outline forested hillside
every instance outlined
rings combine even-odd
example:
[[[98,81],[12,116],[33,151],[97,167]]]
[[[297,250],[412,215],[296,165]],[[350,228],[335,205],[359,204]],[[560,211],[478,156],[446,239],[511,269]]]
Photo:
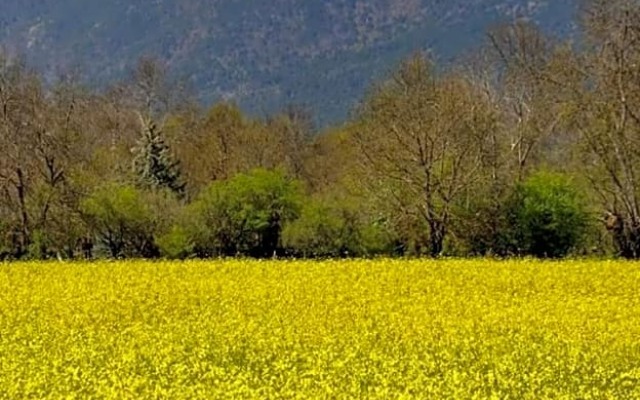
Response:
[[[414,50],[430,48],[445,61],[482,41],[485,29],[498,21],[526,17],[539,22],[547,31],[562,35],[571,29],[577,0],[532,1],[526,0],[333,0],[323,1],[277,0],[269,1],[203,0],[166,1],[116,0],[87,2],[75,0],[4,0],[0,17],[0,44],[14,54],[24,54],[52,80],[60,71],[81,70],[89,82],[103,84],[126,75],[141,55],[153,55],[163,59],[174,74],[187,78],[200,98],[206,102],[232,98],[253,115],[264,115],[290,104],[305,105],[312,109],[322,124],[343,119],[368,86]]]

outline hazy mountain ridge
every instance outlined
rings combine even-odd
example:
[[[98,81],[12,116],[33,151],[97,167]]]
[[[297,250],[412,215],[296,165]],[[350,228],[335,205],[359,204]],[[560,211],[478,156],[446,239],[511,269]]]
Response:
[[[105,82],[120,76],[143,54],[155,54],[165,59],[173,72],[189,78],[203,100],[234,99],[252,112],[269,112],[290,102],[310,105],[323,121],[341,119],[374,78],[378,77],[409,52],[429,47],[446,58],[479,41],[485,28],[497,20],[528,15],[554,30],[562,31],[570,25],[576,0],[525,1],[521,0],[330,0],[323,1],[281,0],[113,0],[88,3],[81,0],[6,0],[0,20],[0,43],[11,53],[23,53],[37,65],[51,73],[55,70],[81,67],[94,82]]]

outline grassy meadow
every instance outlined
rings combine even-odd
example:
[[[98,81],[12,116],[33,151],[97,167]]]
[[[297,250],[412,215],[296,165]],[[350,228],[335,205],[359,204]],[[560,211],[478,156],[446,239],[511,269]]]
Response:
[[[0,399],[378,399],[640,399],[640,264],[614,261],[567,261],[563,262],[450,260],[441,261],[395,260],[302,262],[304,261],[224,261],[163,262],[35,263],[0,264]]]

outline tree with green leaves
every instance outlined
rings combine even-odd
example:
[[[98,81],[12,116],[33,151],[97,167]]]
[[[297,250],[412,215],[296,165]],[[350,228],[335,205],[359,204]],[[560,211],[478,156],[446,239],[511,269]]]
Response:
[[[156,226],[154,213],[143,193],[134,187],[112,182],[96,189],[81,203],[81,209],[87,224],[95,235],[106,248],[110,257],[117,258],[129,256],[152,257],[157,255],[157,249],[154,243],[153,237]]]
[[[187,225],[199,256],[234,256],[240,254],[258,257],[270,257],[278,253],[282,246],[282,233],[286,224],[298,218],[302,206],[303,194],[300,182],[289,178],[281,171],[271,171],[263,169],[257,169],[245,174],[240,174],[229,180],[213,182],[189,207],[190,220]]]

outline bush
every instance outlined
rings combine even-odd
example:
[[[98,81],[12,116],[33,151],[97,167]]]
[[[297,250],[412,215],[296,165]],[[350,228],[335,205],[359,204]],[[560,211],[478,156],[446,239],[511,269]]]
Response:
[[[287,225],[283,234],[283,239],[286,246],[291,253],[303,257],[355,257],[368,256],[392,251],[388,231],[382,221],[374,221],[369,212],[364,209],[362,202],[355,199],[329,195],[329,197],[313,199],[307,202],[301,212],[300,218]]]
[[[184,259],[188,257],[193,253],[194,247],[186,229],[178,224],[171,226],[169,231],[159,236],[156,240],[157,244],[162,256],[171,259]]]
[[[463,256],[507,256],[514,255],[517,244],[513,235],[512,225],[508,219],[511,193],[507,193],[505,198],[505,193],[499,193],[494,189],[478,192],[462,205],[457,205],[456,216],[452,230],[454,234],[447,243],[448,255]]]
[[[81,208],[89,226],[95,235],[106,248],[110,256],[114,258],[133,256],[138,257],[159,257],[159,250],[155,242],[155,234],[163,229],[168,218],[166,213],[173,208],[167,204],[172,201],[162,192],[144,192],[132,186],[115,183],[109,183],[97,189],[87,198],[82,201]]]
[[[283,239],[285,246],[293,252],[305,257],[316,257],[337,256],[340,252],[344,250],[344,242],[343,233],[345,229],[345,221],[329,206],[319,201],[312,201],[305,205],[302,211],[299,219],[287,225],[283,233]]]
[[[240,174],[227,181],[215,182],[202,192],[198,198],[190,205],[186,222],[186,229],[198,255],[202,257],[215,256],[233,256],[239,254],[261,257],[269,257],[281,250],[281,236],[284,225],[298,217],[302,204],[303,194],[300,182],[287,178],[283,172],[258,169],[246,174]]]
[[[555,258],[564,257],[577,248],[587,231],[588,227],[588,217],[585,206],[580,200],[580,196],[570,179],[563,175],[543,172],[533,176],[517,187],[509,205],[507,219],[511,224],[511,232],[517,247],[517,252],[521,254],[547,258]]]

